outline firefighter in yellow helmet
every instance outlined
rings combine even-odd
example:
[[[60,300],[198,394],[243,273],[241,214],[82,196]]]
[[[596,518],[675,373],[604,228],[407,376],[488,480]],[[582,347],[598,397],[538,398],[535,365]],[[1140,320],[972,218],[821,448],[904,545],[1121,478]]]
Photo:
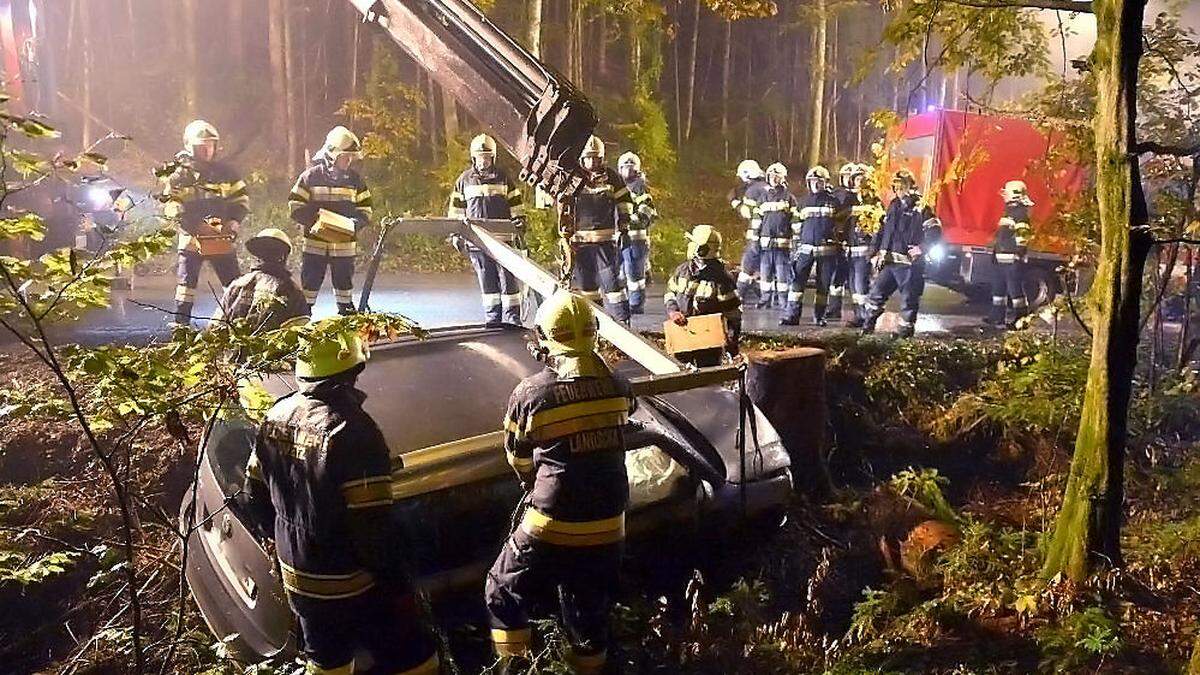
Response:
[[[163,216],[178,223],[178,254],[175,322],[179,325],[189,325],[200,275],[204,262],[210,264],[224,287],[240,275],[233,240],[248,212],[249,200],[245,183],[231,166],[216,160],[217,146],[220,136],[216,128],[205,120],[194,120],[187,125],[183,134],[184,150],[157,172],[162,178],[162,188],[158,196],[163,205]]]
[[[284,588],[303,635],[303,650],[309,662],[307,673],[353,673],[356,652],[368,652],[376,672],[437,674],[438,660],[433,643],[421,628],[411,585],[403,570],[404,538],[392,519],[391,458],[381,431],[363,406],[366,395],[354,386],[369,357],[362,337],[315,324],[301,341],[302,349],[295,366],[297,391],[278,400],[268,412],[257,433],[247,470],[244,504],[262,531],[275,542]]]
[[[568,659],[578,673],[596,673],[604,667],[609,639],[608,621],[617,590],[628,493],[623,428],[634,406],[628,382],[611,372],[596,352],[597,323],[591,302],[580,296],[559,290],[538,309],[536,323],[538,350],[548,367],[522,381],[512,393],[504,423],[506,456],[526,489],[523,515],[487,576],[485,594],[496,652],[508,671],[520,671],[531,656],[530,609],[536,598],[557,597],[561,604],[562,618],[571,647]]]
[[[280,328],[284,324],[294,319],[308,316],[310,312],[304,296],[287,267],[287,261],[292,249],[291,241],[285,232],[276,228],[265,228],[247,240],[245,247],[257,261],[251,270],[229,284],[213,317],[214,322],[246,319],[256,331],[266,332]]]
[[[741,303],[736,284],[720,257],[722,237],[712,225],[699,224],[687,236],[687,260],[677,267],[669,280],[664,299],[668,318],[680,325],[686,325],[687,317],[708,314],[721,314],[724,320],[727,340],[726,351],[731,355],[738,354],[738,340],[741,328]],[[697,367],[719,365],[722,358],[721,349],[693,352],[688,356]]]
[[[341,315],[354,312],[352,293],[358,233],[368,225],[372,212],[372,195],[361,175],[352,168],[352,163],[363,155],[361,143],[356,135],[340,125],[329,132],[322,147],[313,158],[314,163],[299,176],[289,195],[291,217],[302,229],[303,241],[300,277],[303,290],[309,306],[315,304],[328,269],[331,277],[337,309]]]
[[[470,143],[471,164],[457,179],[450,197],[447,215],[452,218],[501,219],[513,221],[517,228],[516,235],[496,234],[497,239],[508,242],[520,249],[524,248],[525,213],[522,190],[496,161],[496,142],[490,137],[480,133]],[[454,247],[469,257],[476,272],[481,291],[487,326],[498,326],[503,323],[522,325],[521,312],[522,293],[518,280],[477,247],[455,234],[450,240]]]
[[[570,242],[574,250],[574,262],[572,288],[598,304],[602,302],[611,315],[620,321],[628,322],[630,315],[629,300],[620,278],[620,250],[625,247],[634,207],[633,199],[629,189],[619,174],[604,164],[605,150],[604,143],[595,135],[588,139],[579,159],[586,176],[582,191],[576,198],[576,229]]]

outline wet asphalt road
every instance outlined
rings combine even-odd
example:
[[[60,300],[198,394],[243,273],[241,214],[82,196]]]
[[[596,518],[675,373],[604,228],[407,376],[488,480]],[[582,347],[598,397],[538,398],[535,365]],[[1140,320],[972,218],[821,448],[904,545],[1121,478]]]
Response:
[[[135,277],[131,291],[114,291],[110,309],[92,311],[80,321],[54,330],[57,340],[89,344],[122,343],[140,344],[169,337],[169,322],[173,308],[174,278],[163,276]],[[371,297],[372,308],[378,311],[400,312],[427,327],[470,324],[483,321],[474,276],[466,274],[380,274]],[[987,307],[969,303],[964,296],[939,286],[929,285],[926,290],[917,327],[918,334],[933,336],[981,336],[980,319]],[[818,337],[842,330],[839,322],[831,322],[828,328],[812,326],[808,307],[798,327],[779,327],[777,311],[749,309],[744,313],[745,332],[801,334]],[[634,327],[643,330],[661,331],[664,314],[661,301],[663,287],[656,284],[651,286],[646,315],[634,316]],[[201,281],[194,312],[197,317],[211,316],[219,289],[216,279],[206,275]],[[325,288],[314,311],[317,318],[333,314],[335,309],[330,290]],[[878,326],[880,332],[893,331],[898,319],[895,297]],[[1045,330],[1050,326],[1038,321]]]

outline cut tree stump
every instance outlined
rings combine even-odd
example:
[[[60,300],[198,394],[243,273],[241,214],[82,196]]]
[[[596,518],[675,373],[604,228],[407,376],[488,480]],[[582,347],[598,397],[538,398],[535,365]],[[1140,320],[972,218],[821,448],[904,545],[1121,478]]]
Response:
[[[777,431],[792,460],[792,474],[798,488],[810,494],[823,497],[832,490],[826,462],[828,414],[825,383],[826,351],[815,348],[794,348],[785,351],[752,352],[747,354],[747,393],[756,406],[762,411]]]

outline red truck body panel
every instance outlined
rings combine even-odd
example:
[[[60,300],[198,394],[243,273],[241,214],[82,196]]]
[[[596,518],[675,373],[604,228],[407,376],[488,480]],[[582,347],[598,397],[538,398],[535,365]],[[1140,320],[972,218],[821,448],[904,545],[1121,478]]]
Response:
[[[965,247],[984,247],[991,244],[1003,211],[1000,190],[1008,180],[1024,180],[1035,203],[1031,217],[1034,234],[1029,248],[1035,252],[1069,254],[1072,249],[1071,240],[1056,215],[1072,209],[1082,190],[1087,175],[1078,165],[1048,157],[1054,140],[1025,120],[947,110],[936,110],[911,117],[898,124],[889,135],[891,151],[889,162],[891,171],[905,166],[913,171],[924,195],[934,190],[934,210],[942,222],[944,235],[948,243]]]

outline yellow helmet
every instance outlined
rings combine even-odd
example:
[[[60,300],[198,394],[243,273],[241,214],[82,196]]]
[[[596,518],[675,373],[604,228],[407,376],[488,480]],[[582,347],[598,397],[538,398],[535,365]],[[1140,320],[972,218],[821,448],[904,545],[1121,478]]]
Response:
[[[185,147],[193,147],[201,144],[207,141],[216,141],[220,139],[219,133],[213,125],[206,121],[197,119],[191,122],[185,127],[183,134],[183,143]]]
[[[496,143],[493,138],[485,134],[479,134],[473,138],[470,144],[470,154],[472,158],[481,155],[488,155],[495,156],[497,149]]]
[[[695,226],[691,232],[684,235],[688,241],[687,250],[687,258],[713,259],[719,257],[722,244],[722,235],[710,224],[700,224]]]
[[[330,377],[347,371],[367,361],[369,357],[368,350],[361,335],[356,332],[344,332],[327,338],[306,340],[302,337],[302,349],[296,360],[295,373],[297,377],[310,380]]]
[[[359,138],[347,128],[339,125],[331,130],[327,135],[321,152],[331,160],[335,160],[343,154],[349,154],[356,158],[361,157],[362,147]]]
[[[565,290],[558,290],[540,306],[536,314],[535,323],[540,344],[553,356],[582,356],[595,352],[598,325],[592,303],[580,296]]]
[[[605,155],[605,149],[603,141],[593,134],[588,139],[580,156],[582,158],[592,156],[603,159]]]
[[[285,232],[277,228],[265,228],[248,239],[245,245],[247,250],[253,255],[264,260],[273,260],[286,259],[292,250],[292,242]]]
[[[758,162],[752,159],[746,159],[739,163],[736,173],[742,180],[747,181],[763,177],[764,173]]]
[[[916,179],[913,173],[907,169],[900,169],[894,173],[892,184],[900,183],[911,189],[916,186]]]

